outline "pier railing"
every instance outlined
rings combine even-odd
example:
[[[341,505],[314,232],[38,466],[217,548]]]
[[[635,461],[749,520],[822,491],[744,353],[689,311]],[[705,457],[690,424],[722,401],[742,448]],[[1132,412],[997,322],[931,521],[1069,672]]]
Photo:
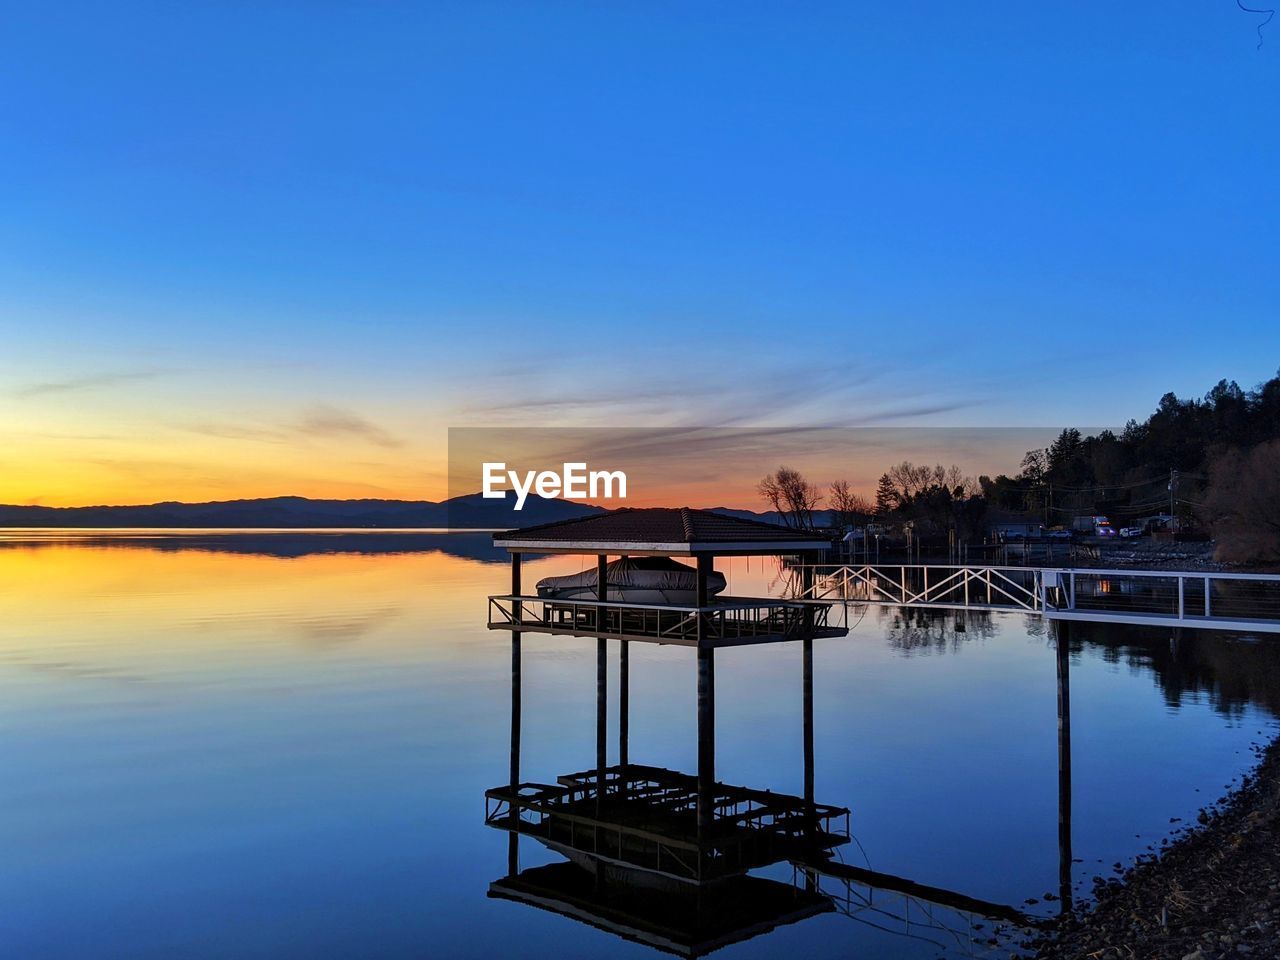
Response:
[[[953,565],[823,565],[793,568],[801,581],[812,585],[796,589],[796,599],[949,609],[1026,612],[1052,619],[1155,625],[1168,624],[1209,629],[1280,632],[1280,575],[1270,574],[1089,568],[1071,569]]]
[[[507,595],[489,597],[489,629],[611,637],[690,645],[698,642],[723,645],[791,639],[841,633],[845,630],[827,627],[828,605],[771,598],[726,598],[702,607],[695,606],[611,601],[547,599],[535,596]]]
[[[1147,571],[1089,568],[1070,570],[1042,569],[1042,589],[1048,615],[1062,619],[1093,620],[1104,622],[1169,621],[1204,627],[1280,631],[1280,575],[1174,571]]]
[[[1039,612],[1043,603],[1040,571],[1034,568],[1018,567],[915,565],[872,565],[854,566],[817,566],[812,568],[813,585],[799,592],[798,599],[879,603],[900,606],[925,606],[939,608],[970,608],[1015,610]]]

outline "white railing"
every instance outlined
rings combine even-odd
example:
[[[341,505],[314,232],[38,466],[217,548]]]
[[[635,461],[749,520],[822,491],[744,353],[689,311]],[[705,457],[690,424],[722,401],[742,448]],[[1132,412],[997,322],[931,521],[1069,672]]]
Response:
[[[856,565],[793,567],[801,582],[809,581],[812,585],[795,590],[798,599],[938,608],[1025,611],[1054,619],[1143,624],[1171,623],[1202,628],[1280,632],[1280,575],[1269,574],[1119,569],[870,564]]]
[[[1004,567],[939,566],[919,564],[811,567],[813,585],[798,592],[798,598],[808,600],[834,600],[945,608],[1009,609],[1036,612],[1042,609],[1041,572],[1036,568]]]

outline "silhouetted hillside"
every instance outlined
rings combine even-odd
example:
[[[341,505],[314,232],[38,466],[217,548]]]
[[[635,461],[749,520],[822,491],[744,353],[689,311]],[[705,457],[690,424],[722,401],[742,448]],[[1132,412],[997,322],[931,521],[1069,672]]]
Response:
[[[320,500],[301,497],[282,497],[198,503],[167,502],[134,506],[57,507],[0,505],[0,527],[61,527],[256,528],[510,528],[574,518],[600,512],[602,508],[560,500],[530,497],[521,511],[515,513],[505,501],[487,500],[475,494],[440,502],[369,499],[351,500]]]

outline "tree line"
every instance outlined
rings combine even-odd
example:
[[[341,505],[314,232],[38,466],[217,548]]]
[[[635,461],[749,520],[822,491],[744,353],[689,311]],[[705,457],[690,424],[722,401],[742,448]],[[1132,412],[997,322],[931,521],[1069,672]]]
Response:
[[[1119,433],[1107,429],[1086,437],[1076,428],[1064,429],[1048,448],[1027,451],[1017,475],[967,477],[957,466],[898,463],[882,473],[872,501],[853,490],[846,481],[836,480],[826,491],[786,466],[765,477],[759,491],[789,525],[811,528],[825,497],[835,525],[843,527],[871,521],[911,521],[923,537],[952,529],[965,538],[979,536],[991,510],[1037,518],[1048,525],[1069,524],[1073,515],[1101,512],[1119,524],[1172,510],[1186,530],[1198,527],[1215,538],[1220,559],[1241,562],[1280,562],[1280,371],[1277,376],[1246,391],[1234,381],[1221,380],[1201,398],[1182,399],[1167,392],[1146,421],[1130,420]]]

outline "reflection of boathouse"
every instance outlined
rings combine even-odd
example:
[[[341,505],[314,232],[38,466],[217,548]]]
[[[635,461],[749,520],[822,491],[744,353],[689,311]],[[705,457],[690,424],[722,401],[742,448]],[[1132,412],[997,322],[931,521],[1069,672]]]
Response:
[[[508,874],[490,884],[489,896],[520,902],[563,915],[677,955],[694,957],[836,907],[811,875],[793,872],[790,883],[748,872],[775,864],[827,862],[833,850],[849,841],[849,810],[793,795],[714,782],[708,791],[695,775],[627,762],[560,775],[554,783],[518,781],[486,791],[486,824],[509,834]],[[532,838],[565,860],[520,869],[519,839]],[[512,772],[515,780],[520,766],[519,669],[513,673]],[[711,726],[704,721],[699,726],[699,758],[715,756]],[[812,671],[804,670],[806,739],[812,732]],[[811,740],[805,739],[805,782],[810,792],[813,784]],[[603,728],[605,700],[597,698],[598,721]]]

